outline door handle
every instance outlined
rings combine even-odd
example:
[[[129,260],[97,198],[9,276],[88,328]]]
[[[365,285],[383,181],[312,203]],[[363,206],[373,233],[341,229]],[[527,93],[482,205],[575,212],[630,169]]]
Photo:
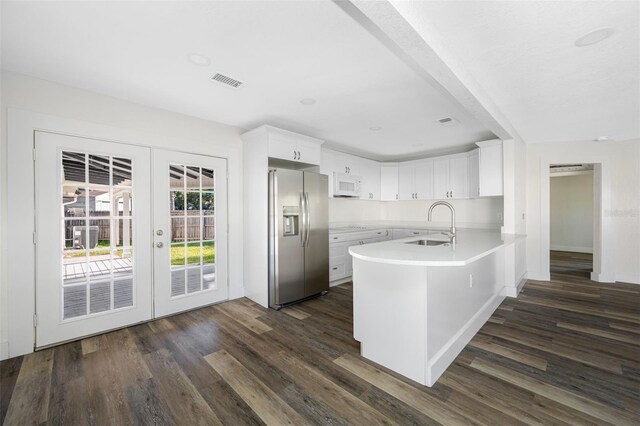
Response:
[[[304,204],[307,210],[307,234],[305,237],[305,246],[309,246],[309,237],[311,234],[311,221],[310,219],[311,215],[311,211],[309,208],[309,193],[305,191],[304,196],[305,201]]]
[[[302,191],[300,194],[300,208],[299,206],[301,223],[299,227],[300,239],[301,246],[305,246],[306,221],[306,214],[305,199],[304,194]]]
[[[156,243],[156,246],[157,248],[161,248],[165,245],[161,242],[157,242],[159,243]]]

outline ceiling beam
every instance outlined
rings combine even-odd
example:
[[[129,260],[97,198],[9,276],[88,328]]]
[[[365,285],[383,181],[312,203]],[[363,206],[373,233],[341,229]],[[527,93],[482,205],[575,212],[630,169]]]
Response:
[[[444,96],[467,111],[502,140],[511,139],[521,140],[515,129],[498,109],[490,98],[458,62],[443,47],[435,30],[414,6],[414,2],[391,0],[333,0],[336,4],[367,30]]]

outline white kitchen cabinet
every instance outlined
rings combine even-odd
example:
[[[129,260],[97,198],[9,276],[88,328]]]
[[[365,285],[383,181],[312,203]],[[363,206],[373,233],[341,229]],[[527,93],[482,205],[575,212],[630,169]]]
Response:
[[[475,198],[479,197],[479,149],[474,149],[469,153],[468,168],[468,178],[469,198]]]
[[[425,160],[416,163],[402,164],[398,167],[398,192],[400,200],[424,200],[433,198],[433,160]]]
[[[319,165],[321,158],[320,154],[322,141],[306,136],[269,126],[264,125],[253,131],[261,133],[262,137],[267,140],[269,158],[273,158],[314,165]]]
[[[429,160],[427,161],[423,161],[414,165],[414,178],[416,199],[425,200],[433,199],[433,161]]]
[[[357,169],[362,179],[361,182],[361,195],[360,199],[375,200],[381,200],[381,171],[379,163],[370,160],[362,159],[357,160]]]
[[[390,240],[392,234],[390,230],[384,229],[378,229],[376,230],[367,230],[344,233],[330,233],[329,244],[329,273],[331,282],[344,279],[352,275],[352,258],[348,251],[349,247],[377,242]]]
[[[381,166],[381,189],[380,191],[381,195],[380,199],[383,201],[390,201],[399,199],[399,185],[398,166]]]
[[[479,196],[501,196],[504,194],[503,187],[503,151],[502,140],[495,140],[485,141],[476,143],[479,147]]]
[[[433,188],[433,199],[453,199],[468,198],[468,153],[450,156],[442,157],[434,160],[433,179],[434,183]]]
[[[400,200],[409,200],[414,199],[415,187],[414,166],[405,164],[398,167],[398,194]]]
[[[430,233],[430,231],[423,229],[399,229],[397,228],[392,230],[392,239],[398,239],[410,237],[414,236],[425,235]]]

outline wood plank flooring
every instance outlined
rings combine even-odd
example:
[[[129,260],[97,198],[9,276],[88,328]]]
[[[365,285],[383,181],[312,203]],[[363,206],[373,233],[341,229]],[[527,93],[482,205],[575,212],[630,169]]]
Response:
[[[595,424],[640,425],[640,286],[628,284],[602,284],[589,281],[590,257],[582,254],[553,253],[551,282],[528,281],[518,299],[507,299],[432,388],[422,387],[359,356],[359,345],[352,337],[352,286],[347,284],[332,288],[328,295],[281,311],[266,310],[247,299],[236,300],[52,348],[0,363],[0,423],[7,425],[51,424],[56,425],[112,424],[257,425],[313,424],[354,425],[398,424],[402,425],[471,424],[500,425]]]

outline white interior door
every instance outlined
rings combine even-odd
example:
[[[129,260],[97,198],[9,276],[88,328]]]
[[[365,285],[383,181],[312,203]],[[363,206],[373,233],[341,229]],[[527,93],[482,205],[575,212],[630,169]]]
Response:
[[[228,299],[227,266],[227,165],[225,159],[163,150],[154,150],[153,159],[154,181],[153,185],[154,209],[154,283],[155,317],[163,316]]]
[[[152,319],[151,251],[150,166],[150,149],[123,144],[42,132],[35,132],[36,174],[36,309],[37,315],[36,348]]]

